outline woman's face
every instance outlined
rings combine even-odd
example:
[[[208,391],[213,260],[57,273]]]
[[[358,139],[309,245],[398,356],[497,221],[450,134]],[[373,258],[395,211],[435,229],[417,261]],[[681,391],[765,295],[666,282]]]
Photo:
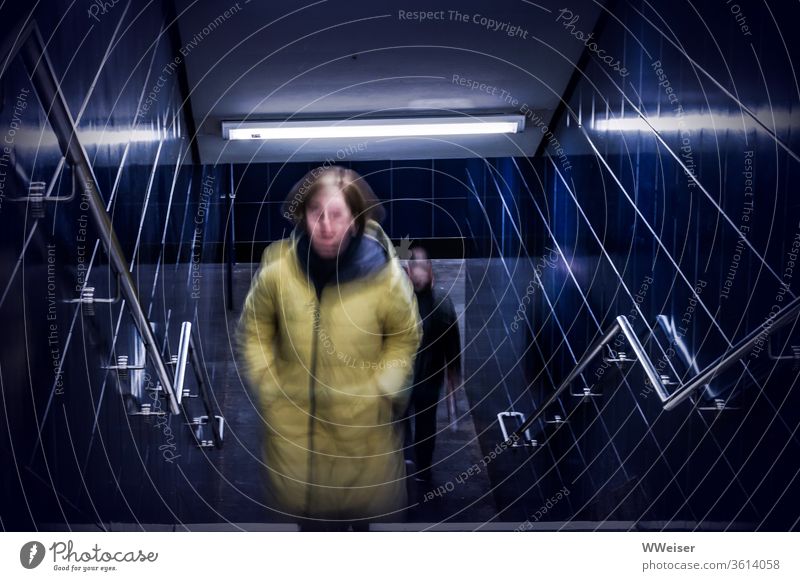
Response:
[[[310,236],[311,245],[317,254],[324,258],[334,258],[346,248],[351,236],[355,231],[354,218],[342,191],[334,186],[323,186],[312,196],[307,205],[305,215],[305,224]]]

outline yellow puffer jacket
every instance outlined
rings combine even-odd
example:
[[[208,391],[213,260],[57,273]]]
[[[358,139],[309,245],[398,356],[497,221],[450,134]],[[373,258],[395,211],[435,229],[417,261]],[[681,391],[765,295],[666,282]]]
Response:
[[[239,324],[239,340],[245,378],[256,392],[266,429],[264,455],[272,494],[283,510],[299,517],[400,521],[407,503],[400,417],[408,404],[415,354],[421,338],[421,326],[413,289],[398,260],[391,242],[376,221],[367,221],[355,267],[322,290],[319,301],[297,252],[300,232],[267,246],[247,298]]]

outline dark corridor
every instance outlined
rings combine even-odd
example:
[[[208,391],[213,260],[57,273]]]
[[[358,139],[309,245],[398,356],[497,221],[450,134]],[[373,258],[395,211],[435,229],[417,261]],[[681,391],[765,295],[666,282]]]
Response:
[[[425,246],[432,259],[436,285],[452,299],[459,325],[463,384],[451,410],[440,402],[432,481],[419,482],[407,474],[408,510],[401,519],[372,525],[372,530],[451,530],[800,531],[800,355],[798,259],[800,247],[800,87],[796,70],[800,49],[790,28],[800,15],[797,3],[686,3],[637,1],[575,2],[569,9],[553,2],[425,3],[430,20],[397,3],[194,2],[179,0],[78,4],[54,0],[0,5],[3,48],[0,75],[0,315],[1,529],[8,531],[91,530],[296,530],[296,517],[272,504],[260,450],[264,427],[254,396],[241,371],[234,332],[264,249],[293,229],[282,208],[293,185],[314,167],[333,164],[353,169],[369,182],[387,215],[381,224],[400,256],[408,244]],[[227,124],[450,117],[488,118],[520,116],[524,130],[501,136],[476,135],[286,140],[226,138]]]

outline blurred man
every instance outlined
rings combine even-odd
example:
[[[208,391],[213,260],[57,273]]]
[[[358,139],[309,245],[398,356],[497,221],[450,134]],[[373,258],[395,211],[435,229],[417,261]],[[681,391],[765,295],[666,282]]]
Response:
[[[410,439],[408,433],[413,425],[413,449],[417,472],[415,478],[419,481],[426,482],[431,480],[431,465],[435,445],[437,408],[443,381],[447,379],[447,397],[455,401],[455,391],[461,383],[460,362],[460,338],[456,314],[451,300],[443,290],[433,288],[434,278],[431,263],[425,250],[416,246],[411,252],[406,269],[413,284],[420,316],[423,326],[423,337],[414,363],[414,382],[408,414],[407,443]]]

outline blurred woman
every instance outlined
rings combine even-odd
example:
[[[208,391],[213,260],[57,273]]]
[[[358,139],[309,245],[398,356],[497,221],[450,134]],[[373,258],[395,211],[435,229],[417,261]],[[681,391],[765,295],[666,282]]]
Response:
[[[282,510],[301,518],[304,528],[343,529],[352,521],[401,521],[407,503],[400,417],[408,404],[414,357],[421,338],[421,326],[413,290],[397,259],[393,245],[379,225],[383,213],[368,184],[353,170],[331,165],[312,170],[295,185],[286,201],[285,214],[297,224],[290,237],[268,245],[248,294],[239,324],[239,338],[246,378],[257,393],[265,425],[264,460],[268,469],[271,493]]]

